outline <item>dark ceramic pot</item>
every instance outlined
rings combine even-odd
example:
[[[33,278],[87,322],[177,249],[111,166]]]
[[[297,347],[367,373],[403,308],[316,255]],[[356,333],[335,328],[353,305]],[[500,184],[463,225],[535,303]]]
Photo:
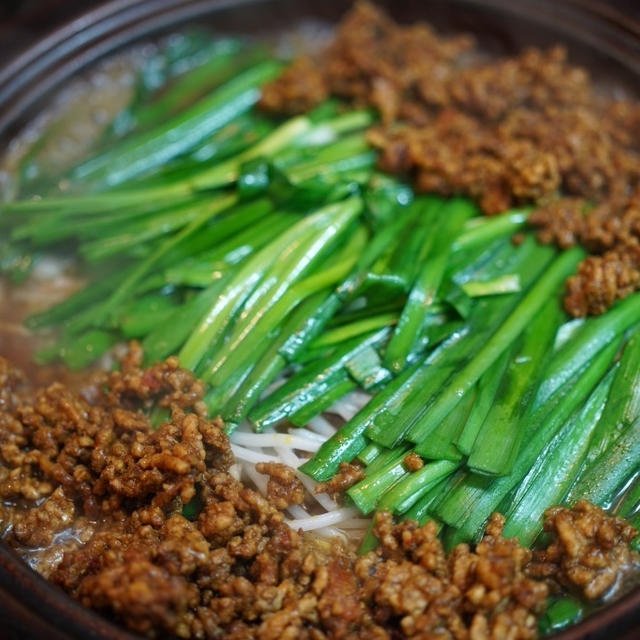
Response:
[[[6,144],[48,101],[71,77],[120,49],[145,39],[152,39],[191,23],[208,24],[218,33],[273,34],[307,17],[334,23],[352,2],[348,0],[157,0],[114,0],[97,8],[45,37],[0,70],[0,145]],[[558,42],[566,43],[573,61],[587,65],[599,83],[625,87],[636,94],[640,85],[640,23],[614,9],[612,5],[589,0],[379,0],[399,20],[427,19],[444,31],[464,31],[474,33],[485,49],[496,54],[511,53],[528,45],[548,45]],[[0,638],[68,640],[75,639],[131,639],[135,637],[80,605],[31,570],[10,550],[0,543]],[[566,631],[553,636],[554,640],[636,640],[640,638],[640,588]],[[637,0],[630,0],[629,9],[638,11]]]

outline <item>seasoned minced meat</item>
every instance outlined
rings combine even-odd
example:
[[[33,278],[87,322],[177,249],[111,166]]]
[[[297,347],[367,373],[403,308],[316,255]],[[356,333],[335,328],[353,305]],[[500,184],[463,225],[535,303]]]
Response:
[[[473,40],[466,35],[447,39],[439,37],[429,25],[421,23],[401,29],[381,11],[369,3],[359,2],[344,17],[338,27],[336,36],[323,55],[312,60],[304,56],[297,60],[276,79],[264,87],[260,107],[271,111],[289,113],[300,113],[324,99],[330,93],[353,100],[359,104],[374,104],[386,122],[391,122],[412,112],[413,102],[401,99],[404,93],[419,88],[436,96],[450,75],[458,57],[472,46]]]
[[[68,528],[74,519],[75,509],[73,501],[67,498],[62,487],[58,487],[55,491],[38,505],[17,513],[13,516],[12,531],[13,536],[19,544],[30,547],[41,547],[50,545],[55,534]]]
[[[572,316],[583,316],[587,314],[600,314],[607,310],[616,299],[624,297],[639,287],[640,281],[640,245],[632,252],[612,250],[606,252],[602,255],[588,256],[578,266],[577,272],[568,278],[566,285],[565,308]]]
[[[554,534],[554,540],[546,549],[535,552],[533,561],[528,568],[529,575],[536,578],[550,578],[553,582],[577,591],[581,596],[591,600],[598,599],[623,585],[625,577],[634,568],[640,567],[640,555],[630,549],[629,543],[638,532],[622,519],[609,516],[600,508],[580,499],[572,509],[558,506],[549,508],[545,513],[544,530]]]
[[[581,244],[593,253],[580,263],[576,273],[567,280],[567,294],[565,298],[565,308],[574,316],[603,313],[617,298],[622,298],[640,287],[640,185],[629,196],[609,198],[593,207],[580,198],[564,198],[530,214],[530,222],[539,228],[538,237],[542,242],[553,242],[564,248],[576,244]]]
[[[543,242],[555,242],[563,248],[579,242],[594,256],[586,259],[567,283],[566,310],[576,316],[601,313],[619,298],[640,287],[640,231],[638,207],[640,188],[640,103],[606,98],[595,91],[585,70],[568,63],[564,48],[528,49],[513,57],[482,62],[469,37],[444,38],[426,25],[397,26],[385,13],[367,2],[358,2],[343,20],[333,41],[321,56],[299,59],[263,89],[262,108],[287,113],[304,111],[331,94],[377,108],[382,123],[368,132],[368,139],[379,151],[379,165],[386,171],[413,175],[416,189],[444,194],[465,194],[475,199],[486,213],[493,214],[524,203],[537,206],[530,219]],[[570,198],[558,201],[560,193]]]
[[[277,84],[268,84],[264,86],[261,94],[260,103],[263,109],[282,113],[293,114],[303,113],[328,97],[328,90],[323,76],[311,59],[305,56],[300,56],[279,75]]]
[[[504,519],[496,513],[491,519],[484,537],[473,552],[467,545],[459,545],[446,555],[437,536],[437,526],[431,521],[421,528],[410,520],[394,526],[389,514],[380,514],[375,517],[376,534],[380,540],[379,548],[356,561],[356,573],[363,583],[362,591],[378,623],[388,625],[397,623],[405,638],[472,638],[478,640],[509,637],[515,640],[537,637],[537,615],[543,611],[547,592],[546,585],[528,578],[523,572],[532,552],[519,546],[515,539],[505,539],[501,536]]]
[[[177,406],[181,408],[192,407],[195,412],[201,415],[206,414],[206,408],[201,399],[205,391],[203,382],[195,378],[192,372],[179,367],[177,357],[171,356],[164,361],[156,363],[145,369],[140,369],[143,357],[140,345],[133,341],[121,364],[120,371],[105,373],[95,382],[106,390],[105,402],[111,406],[129,408],[148,408],[156,404],[162,407]]]
[[[4,403],[0,411],[0,485],[3,501],[0,511],[2,539],[17,549],[33,566],[76,599],[147,637],[220,638],[235,640],[414,639],[498,640],[535,638],[537,616],[544,607],[548,586],[532,577],[535,572],[563,583],[569,580],[592,593],[613,571],[617,575],[630,557],[627,543],[634,531],[616,521],[610,526],[598,516],[596,530],[586,529],[585,508],[581,503],[572,511],[552,511],[558,539],[531,564],[531,551],[502,536],[503,517],[494,515],[481,542],[473,549],[463,544],[445,554],[432,522],[421,527],[409,520],[395,526],[388,512],[376,515],[374,532],[381,542],[377,549],[359,558],[336,541],[324,545],[288,527],[279,506],[300,500],[303,493],[293,470],[275,463],[259,466],[275,483],[270,500],[239,482],[228,472],[234,460],[221,423],[193,411],[200,402],[202,386],[172,360],[141,369],[141,353],[135,345],[119,371],[101,375],[79,395],[57,383],[41,391],[19,386],[21,376],[0,358]],[[150,410],[168,404],[169,418],[153,429],[148,418]],[[351,466],[342,468],[342,483],[362,472]],[[571,546],[566,526],[581,543]]]
[[[12,366],[10,362],[3,358],[0,358],[0,411],[9,411],[13,409],[17,400],[16,391],[23,381],[23,374],[19,370]]]
[[[269,462],[256,464],[256,470],[260,473],[268,475],[269,479],[267,487],[267,496],[272,503],[279,509],[284,509],[293,504],[300,504],[304,501],[305,493],[304,488],[301,481],[298,479],[294,470],[286,465],[280,463]]]
[[[361,480],[365,477],[362,467],[354,463],[341,462],[338,469],[338,472],[327,481],[318,483],[315,488],[315,493],[321,493],[326,492],[334,497],[342,493],[357,482]]]
[[[408,471],[415,471],[420,469],[424,466],[424,462],[420,456],[414,452],[408,453],[403,460],[403,464]]]

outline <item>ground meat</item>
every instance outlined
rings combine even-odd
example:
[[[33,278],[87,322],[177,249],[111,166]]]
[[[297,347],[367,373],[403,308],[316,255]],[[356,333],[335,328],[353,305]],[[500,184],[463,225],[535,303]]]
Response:
[[[305,111],[322,100],[330,93],[350,99],[362,104],[375,104],[386,122],[390,122],[411,111],[412,103],[399,99],[403,93],[417,89],[419,82],[424,92],[437,98],[447,80],[458,57],[474,43],[467,35],[446,39],[439,37],[426,23],[400,28],[382,12],[369,3],[359,2],[343,19],[338,28],[336,37],[326,52],[317,59],[311,60],[307,56],[297,60],[274,81],[264,88],[260,104],[265,109],[276,112],[297,113]]]
[[[133,341],[119,371],[103,374],[103,378],[94,382],[107,389],[105,400],[109,406],[131,408],[148,408],[156,403],[161,407],[177,406],[181,408],[192,407],[195,412],[204,415],[207,410],[201,400],[204,393],[204,385],[201,380],[196,379],[192,372],[179,367],[177,357],[171,356],[164,361],[155,363],[145,369],[141,369],[143,354],[140,346]]]
[[[375,516],[376,531],[381,543],[378,549],[357,560],[355,567],[357,576],[363,581],[362,590],[377,622],[384,625],[397,624],[406,638],[471,638],[479,640],[487,638],[535,638],[537,634],[537,614],[544,609],[548,587],[527,577],[524,568],[530,556],[529,550],[519,546],[515,540],[502,538],[503,517],[496,515],[492,517],[483,539],[472,552],[467,545],[458,545],[447,556],[437,536],[437,527],[433,521],[420,528],[410,520],[394,526],[388,513]]]
[[[532,212],[530,222],[538,228],[538,238],[544,242],[553,242],[563,248],[580,243],[592,253],[579,264],[577,272],[568,279],[566,284],[565,309],[574,316],[603,313],[616,299],[622,298],[640,287],[640,187],[628,197],[612,197],[591,208],[585,200],[563,198],[542,209]]]
[[[196,589],[190,589],[184,579],[172,575],[166,570],[143,558],[130,553],[121,562],[108,567],[94,575],[88,576],[77,593],[78,599],[85,605],[104,610],[116,608],[124,624],[134,631],[140,633],[151,633],[158,628],[170,629],[178,635],[184,636],[184,631],[189,632],[189,627],[181,628],[180,621],[186,614],[189,608],[197,603]],[[190,590],[194,597],[189,598]]]
[[[262,108],[267,110],[290,114],[296,114],[305,112],[328,97],[328,90],[323,76],[312,61],[307,56],[300,56],[279,75],[277,84],[266,84],[262,91],[260,101]]]
[[[403,460],[403,464],[408,471],[415,471],[421,469],[424,465],[422,458],[414,452],[408,453]]]
[[[630,549],[629,544],[638,532],[622,519],[609,516],[602,509],[580,499],[572,509],[558,506],[549,508],[545,513],[544,530],[554,534],[554,539],[546,549],[536,552],[533,561],[528,568],[529,576],[550,579],[555,583],[577,591],[582,596],[592,600],[601,598],[622,586],[626,575],[633,569],[640,567],[640,555]]]
[[[338,472],[327,481],[318,483],[315,488],[315,493],[328,493],[334,497],[342,493],[351,486],[365,477],[362,467],[356,464],[341,462],[338,469]]]
[[[555,200],[544,208],[535,210],[529,215],[529,222],[538,228],[537,236],[540,241],[546,244],[554,243],[561,248],[568,248],[574,246],[579,240],[585,213],[585,201],[580,198],[565,197]]]
[[[303,502],[305,495],[304,487],[293,469],[283,464],[277,463],[269,462],[256,464],[256,470],[260,473],[269,475],[270,478],[267,486],[267,496],[277,508],[283,509],[293,504],[300,504]]]
[[[574,316],[583,316],[587,314],[600,314],[607,310],[616,299],[623,298],[637,288],[640,282],[640,263],[631,255],[623,251],[611,250],[600,256],[589,256],[578,265],[577,273],[569,277],[566,283],[566,293],[564,304],[567,311]]]
[[[369,142],[379,150],[379,167],[389,172],[412,175],[417,190],[445,194],[464,194],[474,198],[488,215],[524,204],[537,206],[530,218],[540,240],[566,247],[579,242],[594,256],[586,259],[567,283],[566,308],[572,315],[597,314],[640,286],[640,133],[640,102],[607,99],[594,90],[586,70],[569,64],[564,48],[529,49],[513,57],[482,63],[470,37],[444,38],[425,25],[398,26],[381,9],[359,1],[343,19],[332,42],[324,53],[312,59],[300,58],[263,89],[262,108],[278,112],[304,112],[330,94],[377,108],[382,123],[368,132]]]
[[[75,510],[73,501],[65,497],[64,490],[59,486],[52,494],[41,503],[22,512],[15,514],[13,518],[12,534],[18,544],[33,547],[40,547],[50,545],[55,534],[69,527],[73,519]]]
[[[0,356],[0,411],[9,411],[13,409],[17,401],[18,397],[16,393],[17,389],[23,381],[23,375],[19,370],[12,366],[10,362]]]
[[[170,361],[144,369],[136,346],[120,371],[98,375],[95,386],[81,396],[57,383],[43,390],[17,389],[18,372],[4,377],[0,462],[4,503],[0,509],[2,539],[20,552],[38,570],[76,599],[144,636],[246,640],[415,639],[497,640],[535,638],[537,616],[544,606],[548,585],[533,577],[581,587],[591,597],[632,561],[627,547],[633,530],[580,503],[574,511],[551,510],[546,526],[558,539],[531,563],[531,551],[502,536],[503,517],[494,515],[475,550],[464,544],[445,554],[433,521],[421,527],[409,520],[395,526],[389,512],[376,515],[374,533],[381,540],[378,549],[358,558],[340,543],[309,539],[287,525],[280,507],[303,500],[304,494],[294,471],[280,464],[264,463],[256,468],[271,477],[268,499],[239,482],[229,472],[234,459],[221,423],[193,411],[200,400],[200,384]],[[338,490],[363,474],[357,466],[342,465],[337,482],[324,488]],[[169,419],[152,429],[148,415],[168,403]],[[0,372],[13,371],[7,363],[0,361]]]

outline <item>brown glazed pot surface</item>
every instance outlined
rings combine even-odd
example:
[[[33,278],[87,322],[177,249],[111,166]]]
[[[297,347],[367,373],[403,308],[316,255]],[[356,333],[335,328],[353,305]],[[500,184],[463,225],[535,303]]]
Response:
[[[54,31],[8,63],[4,54],[0,68],[0,145],[4,145],[26,124],[71,77],[118,50],[145,39],[152,39],[192,23],[209,24],[215,33],[273,34],[309,18],[334,24],[350,5],[350,0],[140,0],[115,0],[98,6]],[[445,32],[464,31],[474,33],[484,48],[495,54],[512,53],[528,45],[546,46],[557,42],[567,43],[572,60],[588,67],[602,85],[621,85],[637,95],[640,84],[640,23],[629,16],[640,15],[639,0],[620,1],[615,4],[586,0],[377,0],[399,21],[426,19]],[[132,635],[82,606],[26,566],[12,551],[0,542],[0,638],[63,640],[80,639],[134,639]],[[633,592],[566,631],[552,637],[556,640],[640,640],[640,588]],[[40,28],[55,3],[47,1],[39,16],[36,2],[30,16]],[[614,4],[627,10],[626,16],[617,11]]]

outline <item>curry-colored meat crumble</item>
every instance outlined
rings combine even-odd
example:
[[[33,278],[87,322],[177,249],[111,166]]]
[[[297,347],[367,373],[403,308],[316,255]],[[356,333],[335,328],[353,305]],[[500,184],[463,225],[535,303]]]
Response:
[[[295,640],[416,638],[434,640],[529,639],[537,636],[537,616],[543,611],[549,588],[571,587],[597,599],[620,583],[637,560],[627,544],[635,532],[630,526],[585,503],[549,510],[545,527],[554,535],[549,548],[535,553],[502,536],[503,517],[494,513],[481,542],[473,548],[462,543],[446,554],[432,522],[421,527],[409,520],[395,526],[388,512],[376,515],[374,531],[379,540],[379,548],[360,557],[338,542],[308,538],[286,525],[281,508],[304,497],[295,473],[283,465],[267,465],[260,469],[271,477],[268,498],[237,481],[229,472],[234,459],[220,420],[205,418],[201,400],[204,386],[172,358],[143,370],[140,350],[134,346],[118,372],[99,373],[77,392],[56,383],[44,389],[31,389],[17,370],[0,357],[0,529],[3,539],[44,575],[82,603],[147,637]],[[348,485],[359,470],[346,464],[332,491]],[[149,420],[162,406],[170,410],[166,420],[154,428]]]
[[[516,205],[535,205],[530,220],[542,242],[557,242],[562,248],[579,242],[590,253],[567,283],[566,310],[576,316],[601,313],[619,298],[640,287],[640,103],[606,97],[596,92],[585,69],[570,64],[562,47],[526,50],[516,56],[481,63],[470,37],[443,38],[426,24],[399,26],[373,5],[361,1],[344,17],[330,46],[316,58],[300,57],[263,91],[261,106],[268,111],[301,113],[333,93],[358,105],[372,105],[378,112],[382,122],[368,133],[370,143],[379,150],[379,166],[389,172],[410,174],[418,190],[443,194],[465,194],[475,199],[486,214],[496,214]]]

